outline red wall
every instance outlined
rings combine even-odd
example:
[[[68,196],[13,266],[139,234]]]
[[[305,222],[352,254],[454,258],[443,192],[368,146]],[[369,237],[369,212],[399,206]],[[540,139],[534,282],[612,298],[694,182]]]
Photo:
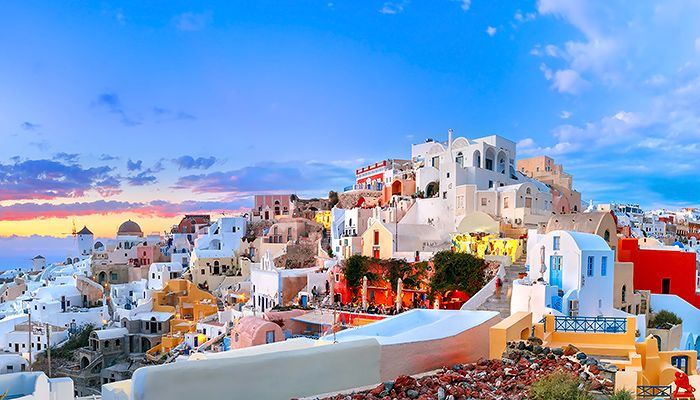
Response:
[[[655,294],[662,294],[662,279],[670,279],[670,294],[675,294],[700,309],[700,297],[696,295],[696,258],[695,253],[676,251],[645,249],[639,249],[637,239],[620,239],[618,246],[618,260],[622,262],[634,262],[634,289],[639,290],[649,290]]]

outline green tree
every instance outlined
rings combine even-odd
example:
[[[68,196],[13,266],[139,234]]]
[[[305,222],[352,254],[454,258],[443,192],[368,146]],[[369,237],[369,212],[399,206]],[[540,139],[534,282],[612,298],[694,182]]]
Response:
[[[427,271],[427,262],[416,263],[412,265],[403,259],[391,259],[389,260],[382,260],[380,261],[382,269],[382,278],[390,283],[392,288],[396,288],[399,277],[402,280],[403,286],[409,288],[418,288],[421,282],[425,279]]]
[[[486,265],[484,260],[467,253],[454,253],[450,251],[442,251],[435,254],[433,258],[435,272],[430,282],[431,293],[442,293],[452,290],[459,290],[465,292],[471,296],[481,289],[486,284],[485,271]]]
[[[344,273],[348,286],[354,290],[362,286],[362,278],[368,274],[368,267],[371,260],[369,257],[357,254],[350,257],[346,260]],[[369,275],[367,279],[370,279]]]
[[[669,328],[674,325],[678,325],[682,323],[682,319],[672,312],[665,310],[661,310],[663,311],[658,312],[649,323],[649,327],[661,329]]]

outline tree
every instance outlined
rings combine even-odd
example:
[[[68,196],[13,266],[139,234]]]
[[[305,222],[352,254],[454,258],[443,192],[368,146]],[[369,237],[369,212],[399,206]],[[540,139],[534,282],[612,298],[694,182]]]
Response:
[[[674,313],[666,310],[662,310],[655,315],[649,323],[650,328],[664,329],[668,329],[673,326],[681,324],[684,321]]]
[[[425,279],[427,270],[427,262],[416,263],[412,265],[402,259],[391,259],[389,260],[383,260],[379,261],[382,268],[382,278],[390,283],[392,288],[396,288],[397,286],[398,279],[401,278],[404,287],[413,288],[418,288],[421,282]]]
[[[344,272],[347,283],[350,288],[355,289],[361,287],[363,277],[366,275],[369,281],[376,281],[377,277],[376,274],[369,272],[368,268],[372,259],[369,257],[357,254],[348,258],[345,263],[345,270]]]
[[[486,265],[484,260],[467,253],[454,253],[450,251],[442,251],[435,254],[433,259],[435,272],[430,282],[430,287],[433,294],[438,293],[442,293],[452,290],[459,290],[465,292],[471,296],[481,289],[486,284],[485,271]]]

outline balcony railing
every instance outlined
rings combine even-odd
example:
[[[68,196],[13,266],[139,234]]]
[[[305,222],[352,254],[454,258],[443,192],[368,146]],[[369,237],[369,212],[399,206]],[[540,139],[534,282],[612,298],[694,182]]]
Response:
[[[627,331],[627,319],[622,317],[563,317],[557,316],[554,318],[555,322],[554,331],[569,332],[580,332],[595,333],[599,332],[606,333],[623,333]]]
[[[666,398],[671,398],[672,387],[670,386],[637,386],[637,398],[655,398],[659,397]]]

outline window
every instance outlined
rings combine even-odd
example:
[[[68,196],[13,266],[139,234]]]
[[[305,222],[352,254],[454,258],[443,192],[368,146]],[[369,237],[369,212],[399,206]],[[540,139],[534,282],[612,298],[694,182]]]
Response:
[[[505,209],[509,208],[509,198],[507,197],[505,197],[503,203],[503,208]]]
[[[335,278],[335,282],[339,282],[340,280],[339,273],[335,273],[337,274],[334,274]]]
[[[610,241],[610,231],[608,230],[607,229],[604,233],[604,240],[609,243]]]
[[[13,371],[13,366],[11,365],[7,365],[7,372]]]
[[[273,343],[275,342],[275,331],[267,331],[266,334],[266,344]]]
[[[488,188],[493,188],[493,181],[491,180],[489,180],[488,184]],[[488,160],[487,161],[488,163]]]
[[[487,204],[487,199],[485,198],[481,198],[481,206],[486,206]]]
[[[607,272],[607,256],[603,256],[601,259],[601,276],[606,276]]]
[[[115,272],[111,272],[111,280],[113,281],[117,281],[118,279],[118,274]]]
[[[461,167],[463,167],[463,162],[464,158],[462,152],[459,152],[455,160],[457,165]]]
[[[587,265],[587,275],[588,277],[592,277],[594,274],[594,258],[593,256],[589,256],[588,258]]]
[[[379,245],[379,231],[375,230],[374,233],[374,245],[377,246]]]
[[[553,239],[553,250],[560,250],[560,236],[554,236]]]

